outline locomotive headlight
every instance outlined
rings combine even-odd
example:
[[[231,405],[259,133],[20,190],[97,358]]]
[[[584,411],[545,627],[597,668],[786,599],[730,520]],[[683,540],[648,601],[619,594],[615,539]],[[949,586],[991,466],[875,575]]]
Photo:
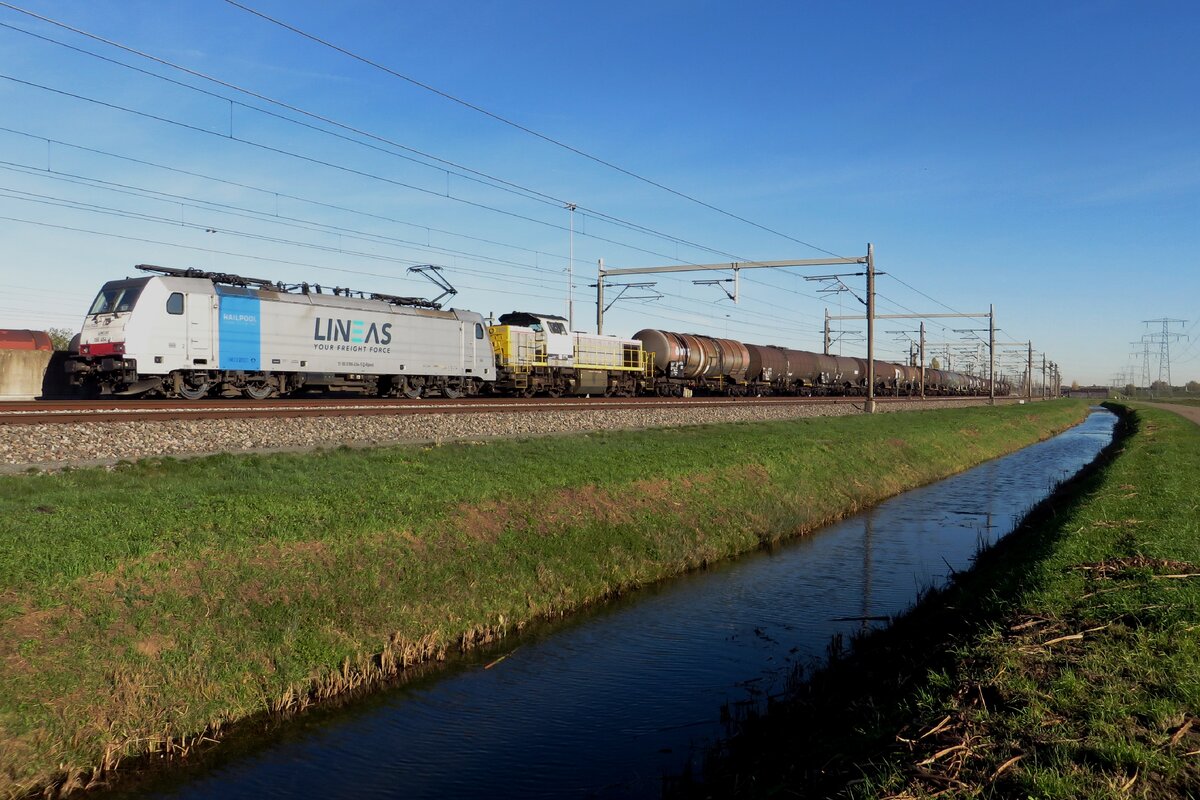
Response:
[[[89,355],[91,348],[90,344],[80,344],[79,347],[79,351],[78,351],[80,355]]]
[[[125,354],[125,343],[119,342],[112,345],[113,353],[118,354]]]

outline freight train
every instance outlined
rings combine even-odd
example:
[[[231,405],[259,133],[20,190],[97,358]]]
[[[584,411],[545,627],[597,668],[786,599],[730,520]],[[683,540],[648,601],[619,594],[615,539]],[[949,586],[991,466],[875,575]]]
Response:
[[[303,284],[293,286],[223,273],[138,264],[150,276],[105,282],[87,313],[77,347],[66,366],[70,381],[87,395],[162,396],[194,400],[210,396],[243,396],[260,399],[312,390],[353,390],[368,394],[417,398],[434,393],[450,399],[485,393],[520,395],[690,396],[694,394],[757,395],[866,395],[867,367],[865,360],[652,329],[641,330],[630,339],[573,332],[561,316],[514,312],[489,325],[479,313],[449,309],[427,300]],[[920,392],[920,368],[875,361],[876,393],[907,396]],[[988,394],[987,380],[949,371],[925,369],[925,393],[948,395]],[[1008,386],[998,383],[997,394],[1008,394]]]

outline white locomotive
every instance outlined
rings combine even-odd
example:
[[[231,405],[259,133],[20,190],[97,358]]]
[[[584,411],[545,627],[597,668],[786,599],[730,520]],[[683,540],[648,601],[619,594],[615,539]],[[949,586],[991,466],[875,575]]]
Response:
[[[268,281],[218,273],[139,265],[156,276],[110,281],[103,286],[87,315],[80,336],[78,354],[66,365],[73,383],[96,394],[158,394],[195,400],[211,394],[262,399],[308,387],[358,389],[387,396],[402,394],[414,398],[432,389],[449,398],[476,393],[496,379],[493,350],[479,313],[442,309],[430,301],[337,289],[331,294],[305,283],[291,288]]]

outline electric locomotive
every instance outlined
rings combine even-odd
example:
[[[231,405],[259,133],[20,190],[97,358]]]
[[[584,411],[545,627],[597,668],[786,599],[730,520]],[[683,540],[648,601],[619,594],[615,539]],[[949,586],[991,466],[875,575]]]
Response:
[[[286,286],[257,278],[139,264],[154,276],[111,281],[103,285],[85,319],[77,353],[67,364],[70,380],[88,393],[125,395],[156,394],[195,400],[210,395],[244,395],[257,400],[310,388],[356,389],[385,396],[402,394],[415,399],[431,389],[452,398],[475,393],[495,380],[495,363],[482,316],[474,312],[444,309],[426,300],[335,289],[329,294],[318,285]]]

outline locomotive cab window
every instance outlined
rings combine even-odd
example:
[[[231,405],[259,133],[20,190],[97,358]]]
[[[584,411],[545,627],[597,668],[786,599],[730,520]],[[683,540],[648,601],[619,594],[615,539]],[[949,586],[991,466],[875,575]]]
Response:
[[[166,303],[166,313],[173,315],[180,315],[184,313],[184,298],[183,294],[179,292],[175,292],[170,295]]]
[[[92,315],[111,313],[122,313],[132,311],[135,304],[146,281],[144,279],[135,283],[117,282],[106,284],[100,291],[87,314]]]
[[[479,323],[475,323],[475,338],[478,340],[482,340],[484,337],[484,333],[483,326]]]
[[[567,332],[566,326],[563,323],[555,321],[549,321],[548,324],[550,333],[555,334],[566,334]]]

